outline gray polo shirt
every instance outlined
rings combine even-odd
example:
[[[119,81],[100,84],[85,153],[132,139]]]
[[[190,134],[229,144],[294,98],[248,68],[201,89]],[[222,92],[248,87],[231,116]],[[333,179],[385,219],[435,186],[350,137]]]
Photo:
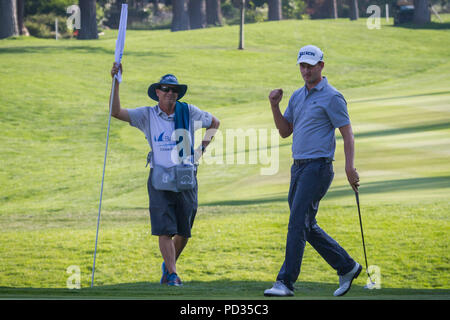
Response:
[[[319,83],[319,84],[308,92],[306,85],[293,93],[291,97],[287,108],[284,113],[284,117],[289,123],[293,124],[293,138],[292,151],[294,159],[305,159],[325,157],[334,158],[335,148],[336,144],[335,139],[335,129],[350,124],[350,121],[347,109],[347,104],[342,94],[329,84],[325,76]]]
[[[171,153],[176,144],[175,140],[172,140],[172,134],[175,129],[175,113],[168,115],[164,112],[157,105],[152,107],[140,107],[133,109],[127,109],[130,117],[130,125],[137,128],[143,132],[153,152],[153,159],[156,164],[166,167],[170,167],[176,165],[171,158]],[[194,105],[188,104],[190,121],[189,128],[192,144],[195,147],[195,132],[197,129],[210,127],[212,120],[212,116],[209,112],[203,111]]]

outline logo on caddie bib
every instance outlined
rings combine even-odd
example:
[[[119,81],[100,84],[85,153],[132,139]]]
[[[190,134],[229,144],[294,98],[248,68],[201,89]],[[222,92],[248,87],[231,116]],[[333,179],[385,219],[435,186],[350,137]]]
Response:
[[[192,183],[192,178],[190,176],[186,175],[185,175],[183,176],[182,176],[180,180],[180,184],[187,185]]]

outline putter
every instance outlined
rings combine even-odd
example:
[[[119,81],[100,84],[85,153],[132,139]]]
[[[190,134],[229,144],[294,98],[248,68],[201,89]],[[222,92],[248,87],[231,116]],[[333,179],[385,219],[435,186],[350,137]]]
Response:
[[[368,284],[363,288],[372,289],[375,285],[376,284],[371,278],[368,269],[367,255],[366,252],[364,236],[363,229],[361,214],[360,209],[359,196],[359,192],[355,190],[355,194],[358,211],[360,225],[362,240],[363,247],[365,260],[366,268],[366,272],[370,281],[370,284]]]

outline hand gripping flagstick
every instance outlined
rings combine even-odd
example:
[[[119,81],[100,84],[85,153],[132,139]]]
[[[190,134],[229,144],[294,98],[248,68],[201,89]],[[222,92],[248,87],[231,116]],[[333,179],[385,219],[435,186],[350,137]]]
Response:
[[[112,81],[112,87],[110,99],[110,105],[108,122],[106,144],[104,158],[103,170],[101,188],[99,206],[97,224],[96,236],[95,245],[93,266],[92,271],[91,286],[92,288],[94,283],[95,267],[96,257],[98,238],[100,219],[101,209],[103,190],[105,171],[106,161],[108,146],[110,126],[115,86],[116,78],[119,83],[122,81],[121,72],[119,68],[119,72],[114,77]],[[116,43],[115,54],[115,63],[120,64],[122,57],[124,47],[126,30],[127,22],[127,4],[122,4],[120,20],[118,36]]]

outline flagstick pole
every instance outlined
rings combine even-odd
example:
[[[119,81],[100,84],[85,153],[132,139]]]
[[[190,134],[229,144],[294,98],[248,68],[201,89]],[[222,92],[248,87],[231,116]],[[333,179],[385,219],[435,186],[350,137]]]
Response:
[[[105,172],[106,162],[108,146],[110,126],[111,121],[112,109],[115,87],[116,77],[113,77],[112,84],[112,89],[110,99],[109,117],[108,122],[106,142],[104,157],[103,171],[102,178],[100,197],[98,214],[97,225],[95,245],[93,265],[91,281],[91,288],[93,287],[94,283],[95,267],[96,257],[98,238],[100,219],[101,213],[101,208],[103,191]]]

